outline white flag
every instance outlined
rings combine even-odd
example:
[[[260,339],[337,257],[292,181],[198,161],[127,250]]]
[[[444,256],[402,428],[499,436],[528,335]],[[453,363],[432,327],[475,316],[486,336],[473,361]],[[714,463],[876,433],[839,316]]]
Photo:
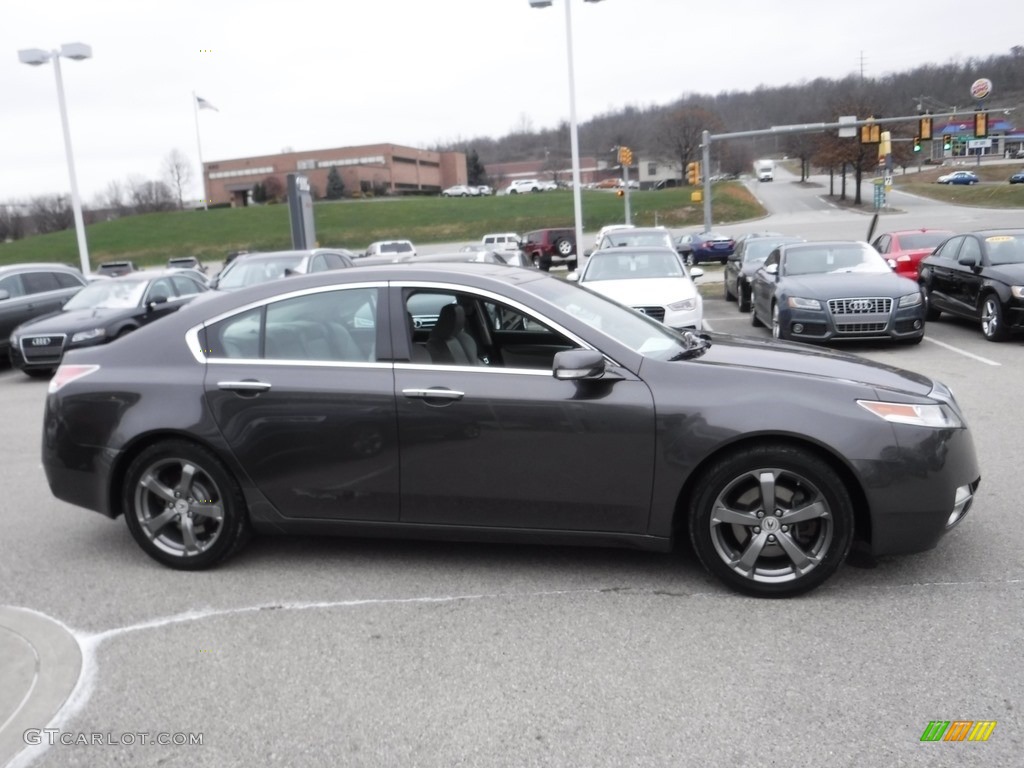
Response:
[[[199,109],[209,109],[220,112],[219,110],[209,102],[201,97],[196,96],[197,104]]]

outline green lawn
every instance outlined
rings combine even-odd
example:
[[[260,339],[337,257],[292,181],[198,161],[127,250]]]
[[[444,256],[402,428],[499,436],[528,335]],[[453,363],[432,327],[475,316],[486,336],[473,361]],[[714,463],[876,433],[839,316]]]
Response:
[[[573,198],[568,190],[535,194],[481,198],[412,198],[322,201],[313,206],[319,244],[347,248],[359,252],[374,240],[400,238],[422,243],[478,241],[486,232],[522,232],[545,227],[573,225]],[[232,250],[269,250],[290,248],[290,229],[287,205],[272,205],[246,208],[172,212],[131,216],[86,227],[91,264],[127,258],[141,265],[162,264],[171,256],[194,255],[204,260],[219,261]],[[702,203],[691,203],[689,187],[657,191],[632,191],[630,200],[635,225],[696,226],[703,222]],[[74,230],[69,230],[0,245],[0,264],[39,261],[79,264]],[[764,216],[764,211],[741,183],[727,182],[714,185],[713,210],[715,224]],[[611,192],[585,191],[582,199],[585,231],[593,231],[624,219],[624,201]]]
[[[1008,184],[1008,177],[1020,169],[1019,165],[996,164],[976,166],[972,162],[961,166],[945,166],[926,169],[919,174],[895,175],[894,180],[897,189],[941,201],[962,205],[998,208],[1024,208],[1024,184]],[[938,177],[958,170],[973,171],[980,178],[980,183],[975,185],[948,185],[935,183]]]

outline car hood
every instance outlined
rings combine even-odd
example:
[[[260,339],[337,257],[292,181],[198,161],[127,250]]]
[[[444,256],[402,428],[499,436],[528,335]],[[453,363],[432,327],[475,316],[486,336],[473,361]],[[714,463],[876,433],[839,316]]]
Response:
[[[136,311],[135,309],[116,309],[95,308],[57,312],[26,323],[18,328],[18,333],[53,333],[71,333],[103,326],[112,321],[129,315]]]
[[[692,298],[697,294],[697,288],[691,280],[684,278],[632,278],[634,279],[585,281],[583,285],[620,303],[631,306],[640,305],[666,304]]]
[[[850,272],[791,276],[783,277],[781,284],[787,294],[811,298],[848,298],[878,296],[894,298],[919,291],[919,287],[914,281],[893,272],[872,274]]]
[[[710,333],[711,347],[698,359],[701,363],[793,373],[830,378],[836,378],[859,383],[875,388],[900,391],[920,396],[928,395],[933,387],[933,381],[926,376],[877,362],[846,352],[799,343]]]

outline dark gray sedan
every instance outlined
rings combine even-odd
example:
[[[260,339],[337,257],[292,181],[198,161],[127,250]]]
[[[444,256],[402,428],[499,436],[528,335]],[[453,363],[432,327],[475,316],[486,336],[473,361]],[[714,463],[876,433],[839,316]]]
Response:
[[[913,344],[923,340],[925,325],[925,308],[922,293],[916,282],[900,275],[867,243],[852,241],[831,241],[781,245],[772,252],[751,279],[751,322],[753,326],[767,325],[776,339],[815,342],[873,339],[886,339]]]
[[[950,390],[925,376],[805,345],[680,333],[580,286],[541,273],[498,265],[405,263],[301,276],[207,298],[110,346],[71,351],[49,385],[41,460],[55,496],[113,518],[122,515],[145,553],[179,570],[212,567],[239,549],[251,532],[405,537],[616,546],[665,551],[686,537],[707,569],[733,589],[759,596],[790,596],[811,590],[832,575],[855,545],[879,556],[932,549],[969,511],[980,477],[971,436]]]

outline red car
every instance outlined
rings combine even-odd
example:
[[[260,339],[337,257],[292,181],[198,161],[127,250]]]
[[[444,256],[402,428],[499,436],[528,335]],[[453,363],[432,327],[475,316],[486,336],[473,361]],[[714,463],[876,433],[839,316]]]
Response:
[[[918,276],[918,265],[923,258],[930,254],[955,232],[946,230],[924,229],[891,232],[881,235],[872,242],[872,246],[884,257],[892,262],[895,270],[899,274],[916,280]]]

